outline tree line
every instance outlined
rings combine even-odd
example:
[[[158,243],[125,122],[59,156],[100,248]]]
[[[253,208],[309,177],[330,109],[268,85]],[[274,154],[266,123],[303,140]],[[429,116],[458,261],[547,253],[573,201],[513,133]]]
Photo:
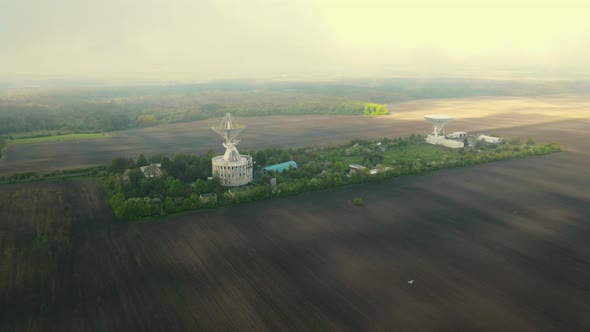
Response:
[[[586,92],[590,86],[589,81],[528,82],[464,79],[417,79],[408,78],[373,81],[357,80],[345,80],[337,82],[276,82],[220,81],[199,84],[75,89],[0,91],[0,137],[15,136],[32,137],[81,132],[100,132],[142,127],[166,123],[182,122],[221,117],[228,111],[238,116],[295,115],[310,114],[333,115],[370,115],[387,114],[387,103],[419,99],[468,97],[477,96],[521,96],[545,94]]]
[[[300,94],[295,92],[258,92],[212,91],[205,94],[187,95],[141,96],[121,98],[116,95],[99,99],[82,97],[68,98],[64,96],[48,99],[32,95],[26,98],[13,100],[0,100],[0,136],[10,139],[25,137],[38,137],[74,133],[93,133],[145,127],[161,124],[193,121],[221,117],[228,112],[238,116],[297,115],[362,115],[367,108],[364,102],[345,97]]]

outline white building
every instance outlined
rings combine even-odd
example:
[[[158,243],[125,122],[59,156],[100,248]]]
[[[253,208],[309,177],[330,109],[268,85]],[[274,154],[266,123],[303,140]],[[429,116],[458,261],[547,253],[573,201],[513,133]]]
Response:
[[[245,126],[239,126],[235,120],[231,117],[230,113],[227,113],[218,127],[212,127],[213,130],[225,139],[223,145],[226,149],[224,155],[212,158],[212,173],[220,178],[221,185],[226,186],[239,186],[247,184],[253,180],[253,166],[252,157],[248,155],[240,155],[236,147],[239,141],[235,139],[245,128]]]
[[[462,148],[465,146],[464,142],[445,138],[444,136],[434,136],[428,135],[426,139],[426,142],[431,144],[445,146],[445,147],[454,148]]]
[[[252,172],[252,157],[248,155],[241,155],[236,152],[229,159],[225,159],[225,155],[212,158],[212,164],[213,174],[220,178],[221,185],[226,186],[239,186],[244,185],[252,181],[253,177]]]
[[[467,133],[465,132],[454,132],[446,135],[448,136],[445,137],[453,139],[465,138],[467,137]]]
[[[350,164],[349,167],[349,173],[358,172],[363,171],[361,170],[366,169],[366,167],[362,165],[356,164]]]
[[[146,178],[157,178],[161,177],[163,173],[162,172],[160,168],[161,166],[160,162],[155,164],[151,164],[147,166],[141,166],[140,169]]]
[[[476,139],[479,141],[483,141],[489,143],[494,143],[496,144],[502,142],[502,139],[498,137],[489,136],[485,135],[481,135]]]

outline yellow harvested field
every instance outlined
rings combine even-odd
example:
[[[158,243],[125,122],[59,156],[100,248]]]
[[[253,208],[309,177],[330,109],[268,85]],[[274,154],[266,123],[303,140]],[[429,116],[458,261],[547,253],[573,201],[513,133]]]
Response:
[[[392,113],[388,117],[399,120],[421,120],[425,114],[434,114],[439,113],[452,115],[458,119],[482,118],[506,114],[512,116],[523,116],[523,120],[517,125],[547,122],[551,119],[556,120],[563,119],[590,118],[590,95],[555,95],[551,96],[527,97],[488,97],[424,100],[412,101],[388,105]],[[524,119],[525,115],[530,119]]]

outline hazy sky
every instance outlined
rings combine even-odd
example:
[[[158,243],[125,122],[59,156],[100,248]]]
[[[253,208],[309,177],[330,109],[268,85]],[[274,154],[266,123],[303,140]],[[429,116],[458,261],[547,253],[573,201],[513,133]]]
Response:
[[[19,78],[66,78],[164,80],[202,80],[220,78],[272,78],[317,79],[339,77],[454,74],[475,73],[492,76],[517,72],[562,76],[588,73],[590,68],[590,0],[492,0],[447,1],[427,0],[350,0],[85,0],[0,0],[0,80]]]

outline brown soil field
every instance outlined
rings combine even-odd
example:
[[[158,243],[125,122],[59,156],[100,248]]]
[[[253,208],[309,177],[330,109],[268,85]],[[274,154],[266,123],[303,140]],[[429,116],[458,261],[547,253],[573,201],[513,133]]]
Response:
[[[423,119],[424,114],[447,113],[456,117],[456,121],[448,126],[448,130],[495,133],[496,129],[535,124],[575,118],[590,118],[590,95],[560,95],[530,98],[518,97],[499,97],[412,101],[389,106],[393,113],[389,116],[379,117],[344,116],[285,116],[240,118],[240,122],[248,127],[241,136],[240,150],[244,151],[276,146],[289,147],[344,142],[354,138],[400,137],[416,133],[427,134],[430,129],[429,123]],[[147,156],[157,153],[172,155],[176,153],[202,153],[210,149],[222,152],[221,139],[209,128],[219,120],[210,120],[175,124],[115,132],[112,138],[91,140],[54,142],[13,145],[6,151],[7,157],[0,161],[0,174],[10,175],[16,172],[26,172],[33,171],[41,173],[59,169],[81,168],[109,164],[112,158],[119,156],[136,157],[141,153]]]
[[[107,194],[96,181],[75,182],[71,181],[51,183],[36,183],[5,185],[0,186],[0,309],[0,331],[9,331],[14,322],[22,330],[45,330],[52,326],[44,327],[46,318],[53,313],[53,306],[58,303],[57,309],[63,305],[75,305],[70,301],[80,299],[72,295],[78,291],[70,287],[79,276],[77,270],[75,253],[91,245],[87,235],[107,231],[115,217],[108,203]],[[62,241],[60,245],[44,246],[44,250],[35,245],[39,231],[51,240],[58,239]]]
[[[541,140],[561,142],[564,152],[545,156],[490,163],[403,177],[387,182],[352,187],[175,216],[166,219],[126,225],[114,223],[104,203],[81,205],[77,240],[66,264],[56,277],[58,285],[37,284],[23,297],[9,286],[1,297],[0,330],[119,330],[132,331],[193,330],[295,330],[474,331],[585,331],[590,324],[590,182],[589,121],[565,120],[537,125],[509,126],[497,132],[507,136],[531,136]],[[27,209],[6,203],[0,210],[0,223],[19,224],[28,221]],[[1,192],[13,192],[50,184],[0,185]],[[352,198],[363,197],[364,206],[354,206]],[[80,195],[79,200],[104,194],[95,186],[96,195]],[[77,191],[66,184],[54,184],[64,191]],[[18,232],[12,225],[3,231]]]

